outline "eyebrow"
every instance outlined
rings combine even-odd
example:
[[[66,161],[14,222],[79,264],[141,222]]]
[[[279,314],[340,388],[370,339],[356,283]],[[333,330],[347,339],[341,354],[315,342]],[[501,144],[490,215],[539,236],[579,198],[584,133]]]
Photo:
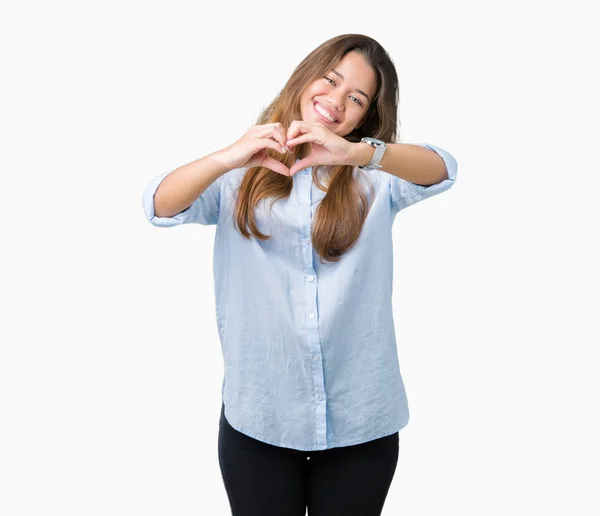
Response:
[[[357,89],[353,90],[361,94],[368,99],[370,103],[370,99],[369,97],[366,93],[361,90],[357,88]],[[342,80],[344,80],[344,76],[340,73],[337,71],[332,69],[332,72],[339,76]]]

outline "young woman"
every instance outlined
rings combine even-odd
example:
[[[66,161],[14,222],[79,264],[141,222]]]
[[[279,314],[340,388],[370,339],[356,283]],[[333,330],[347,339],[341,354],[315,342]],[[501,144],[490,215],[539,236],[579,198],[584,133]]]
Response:
[[[224,361],[218,452],[223,479],[234,516],[304,516],[307,508],[310,516],[379,516],[395,472],[399,451],[399,430],[408,424],[409,412],[397,354],[392,307],[393,257],[392,226],[395,215],[402,209],[450,188],[456,179],[457,162],[450,153],[434,145],[394,143],[397,137],[398,78],[390,57],[378,42],[364,35],[350,34],[331,38],[309,54],[295,70],[283,89],[248,131],[232,145],[152,179],[142,196],[145,213],[152,225],[167,227],[185,223],[215,224],[214,272],[216,314]]]

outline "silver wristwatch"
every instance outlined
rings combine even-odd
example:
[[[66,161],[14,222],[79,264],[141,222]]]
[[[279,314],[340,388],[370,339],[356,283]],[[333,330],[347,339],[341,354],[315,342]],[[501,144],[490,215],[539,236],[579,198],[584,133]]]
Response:
[[[386,148],[386,144],[384,141],[374,138],[366,137],[361,138],[361,143],[366,143],[374,147],[375,147],[375,151],[370,162],[366,165],[362,166],[359,165],[358,168],[366,170],[373,169],[379,170],[382,168],[379,164],[385,152]]]

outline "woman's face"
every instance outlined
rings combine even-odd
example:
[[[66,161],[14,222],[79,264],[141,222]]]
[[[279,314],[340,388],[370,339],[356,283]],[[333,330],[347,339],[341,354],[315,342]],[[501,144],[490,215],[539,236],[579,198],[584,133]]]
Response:
[[[301,96],[300,103],[302,118],[304,122],[320,123],[336,134],[342,137],[352,132],[362,121],[376,92],[376,74],[363,56],[358,51],[351,51],[345,55],[339,63],[320,78],[309,84]],[[323,108],[337,120],[333,123],[320,114],[318,110]]]

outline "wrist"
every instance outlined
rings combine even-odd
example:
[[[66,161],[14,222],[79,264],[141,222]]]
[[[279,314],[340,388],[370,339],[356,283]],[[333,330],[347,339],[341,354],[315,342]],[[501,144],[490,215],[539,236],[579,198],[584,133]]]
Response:
[[[350,156],[350,162],[347,164],[354,166],[364,166],[368,164],[372,159],[375,152],[375,148],[370,145],[366,143],[360,142],[352,143],[352,148]]]
[[[215,151],[209,155],[218,167],[221,174],[228,172],[236,168],[231,162],[228,153],[229,149],[228,147]]]

